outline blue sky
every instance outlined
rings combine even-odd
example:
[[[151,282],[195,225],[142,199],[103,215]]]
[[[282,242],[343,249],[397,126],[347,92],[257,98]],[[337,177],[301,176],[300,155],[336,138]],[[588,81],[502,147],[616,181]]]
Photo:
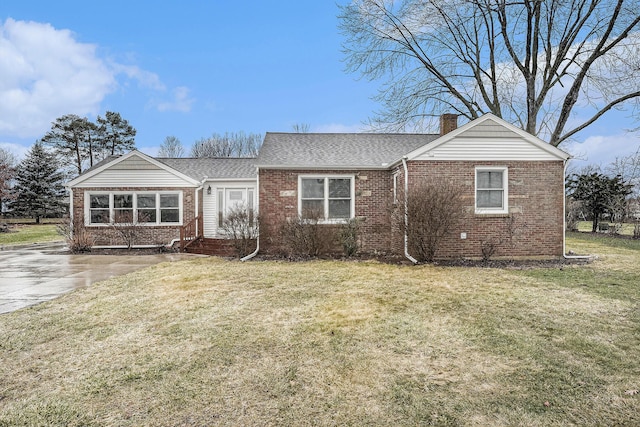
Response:
[[[178,137],[187,150],[195,140],[217,133],[242,131],[262,134],[268,131],[291,131],[294,123],[308,124],[313,132],[354,132],[366,130],[363,124],[379,107],[370,99],[380,82],[368,82],[345,72],[337,17],[339,10],[334,0],[284,0],[276,2],[254,1],[236,2],[220,1],[144,2],[115,0],[106,2],[1,0],[0,5],[0,145],[21,155],[51,127],[51,122],[62,115],[72,113],[94,119],[108,111],[117,111],[137,129],[136,145],[144,152],[154,155],[165,137],[171,135]],[[582,144],[566,148],[587,159],[583,163],[605,163],[616,157],[636,152],[639,141],[637,135],[623,132],[634,124],[622,113],[580,134]]]

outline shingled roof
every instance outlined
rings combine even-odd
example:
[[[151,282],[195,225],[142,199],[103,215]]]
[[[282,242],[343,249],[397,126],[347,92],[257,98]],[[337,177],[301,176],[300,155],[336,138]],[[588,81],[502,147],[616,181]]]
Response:
[[[256,175],[255,158],[156,158],[156,160],[198,181],[202,180],[205,176],[209,179],[255,179]]]
[[[364,133],[275,133],[267,132],[256,163],[261,168],[386,168],[392,163],[397,161],[410,152],[433,141],[440,136],[436,134],[398,134]]]

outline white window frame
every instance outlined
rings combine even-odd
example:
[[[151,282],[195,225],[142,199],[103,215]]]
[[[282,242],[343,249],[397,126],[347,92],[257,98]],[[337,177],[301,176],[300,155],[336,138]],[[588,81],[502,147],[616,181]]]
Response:
[[[509,207],[508,200],[509,202],[508,187],[508,167],[504,166],[476,166],[474,174],[474,198],[475,214],[509,214]],[[503,193],[502,202],[502,207],[491,208],[487,207],[478,207],[478,191],[489,190],[491,189],[486,189],[478,188],[478,172],[502,172],[502,189]]]
[[[319,221],[320,223],[327,224],[338,224],[345,223],[354,218],[355,218],[355,175],[329,174],[306,174],[298,176],[298,213],[302,218],[302,179],[324,179],[324,198],[323,202],[324,218]],[[329,202],[328,192],[329,179],[350,179],[350,218],[328,218],[329,212]]]
[[[164,190],[162,191],[89,191],[85,192],[85,225],[92,227],[106,227],[119,224],[114,222],[115,216],[114,195],[133,195],[133,213],[134,223],[143,226],[182,226],[184,214],[183,203],[183,191],[178,191]],[[91,223],[91,195],[109,195],[109,223]],[[156,201],[155,205],[156,215],[156,222],[143,222],[137,223],[138,213],[137,199],[138,195],[155,195]],[[178,195],[179,222],[161,222],[160,195]]]

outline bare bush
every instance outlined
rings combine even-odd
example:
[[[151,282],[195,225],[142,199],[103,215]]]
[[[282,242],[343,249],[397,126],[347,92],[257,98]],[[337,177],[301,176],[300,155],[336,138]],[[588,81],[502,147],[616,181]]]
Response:
[[[566,221],[566,231],[578,231],[578,224],[581,219],[584,218],[584,214],[582,212],[582,202],[569,197],[567,197],[565,213]]]
[[[111,226],[118,236],[120,236],[126,245],[128,250],[131,250],[134,244],[138,239],[139,234],[142,232],[143,224],[149,221],[149,217],[147,214],[139,212],[137,220],[133,217],[132,211],[126,210],[116,213],[115,222]]]
[[[87,231],[82,218],[74,217],[72,221],[69,217],[63,222],[57,225],[57,232],[64,237],[68,247],[72,253],[90,252],[94,244],[94,240],[91,234]]]
[[[351,257],[357,253],[359,249],[359,244],[360,222],[358,219],[354,218],[349,220],[340,227],[340,233],[339,238],[343,248],[344,253],[347,257]]]
[[[232,240],[234,249],[239,257],[243,257],[249,254],[254,248],[254,244],[258,234],[258,222],[253,210],[243,205],[237,205],[228,211],[222,223],[222,229],[226,236]]]
[[[283,248],[289,257],[315,257],[326,254],[331,252],[336,242],[336,227],[322,223],[323,215],[322,213],[309,210],[298,216],[288,219],[281,224],[280,229],[280,237]]]
[[[491,239],[487,240],[481,240],[481,245],[482,261],[489,261],[494,255],[498,248],[504,241],[497,239]]]
[[[405,229],[411,253],[419,261],[433,261],[442,242],[460,223],[464,216],[464,206],[462,198],[463,190],[457,185],[441,180],[436,179],[422,182],[410,189],[406,206],[407,222]],[[404,225],[404,221],[399,222]]]

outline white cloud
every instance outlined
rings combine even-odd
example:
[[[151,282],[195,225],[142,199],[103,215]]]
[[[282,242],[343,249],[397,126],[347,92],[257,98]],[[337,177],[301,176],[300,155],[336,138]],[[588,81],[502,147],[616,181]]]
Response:
[[[142,87],[144,87],[159,91],[163,91],[166,89],[164,84],[160,80],[159,76],[156,74],[142,69],[134,65],[125,65],[112,62],[111,66],[114,71],[119,74],[123,74],[132,79],[137,80]]]
[[[181,86],[173,90],[173,99],[169,101],[159,102],[155,103],[156,108],[161,112],[170,111],[187,112],[191,111],[192,104],[194,103],[194,99],[189,97],[189,88]]]
[[[39,135],[50,126],[51,121],[64,114],[73,113],[81,115],[95,114],[99,111],[100,101],[117,86],[113,72],[96,55],[96,45],[78,43],[69,30],[58,30],[47,24],[9,19],[0,24],[0,130],[3,134],[21,137],[31,137]]]
[[[595,135],[587,137],[583,142],[572,142],[560,145],[560,148],[570,153],[574,158],[571,162],[574,167],[580,168],[587,165],[597,165],[604,169],[608,165],[617,157],[623,157],[631,155],[637,152],[640,146],[640,137],[632,133],[620,133],[613,135]]]
[[[0,142],[0,148],[4,149],[8,151],[14,155],[18,161],[22,160],[31,147],[27,147],[16,143]]]
[[[126,88],[128,81],[136,81],[141,88],[150,89],[154,94],[165,92],[166,88],[157,74],[142,69],[136,65],[127,65],[97,56],[97,45],[78,42],[71,30],[57,29],[46,23],[19,21],[8,18],[4,23],[0,20],[0,136],[7,138],[39,138],[48,130],[55,119],[65,114],[76,114],[82,116],[94,116],[101,113],[101,104],[109,94],[120,88]],[[190,111],[193,101],[189,96],[189,88],[179,87],[173,91],[173,99],[168,102],[155,102],[156,107],[161,111]]]

